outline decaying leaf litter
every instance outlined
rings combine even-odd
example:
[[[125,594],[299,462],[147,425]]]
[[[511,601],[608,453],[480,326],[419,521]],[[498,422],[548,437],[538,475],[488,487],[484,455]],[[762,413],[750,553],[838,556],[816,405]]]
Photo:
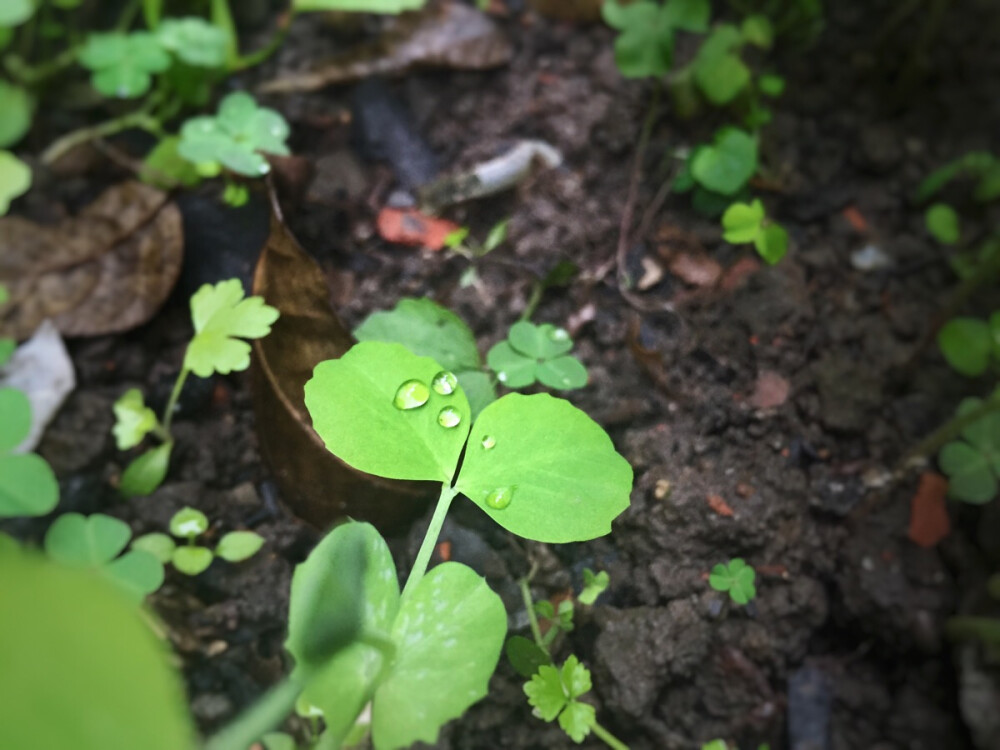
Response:
[[[625,257],[630,270],[646,259],[667,271],[642,294],[678,308],[645,313],[622,301],[614,286],[581,283],[614,252],[631,153],[646,93],[616,78],[606,30],[534,19],[526,27],[500,22],[518,41],[508,66],[489,73],[411,72],[388,89],[410,111],[408,125],[453,170],[493,158],[521,135],[544,140],[565,155],[565,168],[534,171],[515,191],[455,208],[449,218],[483,229],[510,215],[509,243],[477,265],[479,285],[459,285],[467,260],[395,247],[372,236],[373,210],[389,199],[388,168],[371,164],[350,145],[347,88],[274,100],[298,130],[298,153],[314,164],[302,192],[324,178],[340,198],[337,207],[284,197],[287,222],[305,249],[317,258],[346,330],[404,296],[432,296],[469,320],[485,352],[528,305],[534,281],[565,259],[579,266],[578,282],[546,292],[534,320],[562,323],[580,316],[580,356],[591,371],[591,384],[571,397],[606,427],[637,472],[633,505],[610,538],[565,549],[512,544],[467,508],[446,529],[447,555],[481,570],[512,612],[518,609],[515,579],[537,563],[536,587],[550,597],[579,586],[584,565],[609,570],[612,586],[571,636],[574,648],[593,669],[601,709],[633,747],[683,747],[716,735],[779,744],[785,725],[810,710],[804,685],[829,709],[829,747],[912,746],[919,740],[941,747],[968,747],[954,695],[955,668],[940,629],[959,601],[955,581],[978,565],[961,559],[963,528],[937,548],[915,549],[906,539],[914,487],[899,487],[876,514],[855,525],[848,514],[878,483],[901,449],[935,423],[954,395],[929,360],[913,382],[900,383],[891,367],[915,346],[945,279],[932,263],[916,273],[868,275],[847,268],[848,253],[875,240],[898,261],[932,252],[914,230],[905,191],[967,128],[943,129],[930,102],[898,121],[888,118],[863,70],[843,82],[835,65],[854,28],[850,10],[833,10],[824,48],[830,61],[817,80],[791,80],[787,109],[778,118],[774,160],[787,172],[783,199],[795,245],[787,264],[762,271],[718,241],[717,229],[671,202]],[[140,331],[72,343],[80,384],[40,447],[60,472],[68,509],[111,511],[129,521],[137,533],[163,528],[173,512],[192,502],[229,525],[250,525],[268,539],[268,553],[238,570],[211,569],[199,580],[172,578],[154,600],[183,656],[196,715],[205,728],[218,725],[280,675],[288,573],[317,537],[280,504],[286,498],[259,457],[246,381],[226,379],[182,399],[176,471],[153,499],[118,504],[111,489],[120,466],[110,443],[68,456],[110,413],[110,402],[130,385],[156,389],[176,372],[186,339],[184,299],[177,299]],[[442,747],[564,746],[559,732],[529,720],[518,681],[504,667],[493,680],[491,700],[445,731]],[[714,564],[740,555],[760,571],[755,612],[734,610],[705,581]],[[712,257],[722,268],[718,283],[681,271],[684,257]],[[888,159],[882,149],[855,151],[855,135],[865,144],[890,137],[922,144]],[[986,62],[954,45],[940,51],[945,71]],[[319,168],[334,155],[368,186],[358,197],[345,171],[325,175]],[[859,81],[867,84],[848,115],[838,110],[838,97]],[[870,235],[854,229],[841,211],[849,206],[868,218]],[[663,146],[682,136],[664,125],[652,141]],[[321,286],[302,278],[314,299],[313,310],[322,308]],[[964,678],[983,674],[967,657],[959,667]],[[323,43],[304,27],[303,50]],[[395,554],[412,555],[406,537],[398,537]],[[774,396],[777,377],[789,384],[785,399]],[[648,201],[658,186],[650,179],[640,193]],[[77,197],[64,185],[56,196]]]

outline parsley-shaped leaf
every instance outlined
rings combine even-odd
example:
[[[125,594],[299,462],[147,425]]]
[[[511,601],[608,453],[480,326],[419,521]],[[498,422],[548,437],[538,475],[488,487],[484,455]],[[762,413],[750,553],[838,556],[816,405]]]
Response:
[[[267,335],[279,314],[276,309],[265,304],[263,299],[257,296],[246,298],[242,284],[238,279],[230,279],[214,285],[205,284],[191,297],[191,308],[195,334],[185,354],[184,366],[200,377],[206,378],[217,372],[223,374],[244,370],[249,366],[250,345],[239,339],[256,339]]]
[[[556,667],[548,665],[541,665],[538,671],[524,687],[524,691],[528,698],[530,704],[536,711],[539,717],[546,721],[553,721],[566,705],[567,698],[564,692],[560,672]]]
[[[565,689],[571,699],[577,698],[590,691],[592,684],[590,672],[585,666],[581,664],[575,655],[570,655],[567,659],[562,668],[561,675],[562,682]]]
[[[116,421],[112,430],[119,450],[126,450],[139,444],[147,434],[158,426],[158,421],[154,411],[145,405],[142,393],[138,388],[133,388],[126,391],[113,405]]]
[[[588,704],[573,701],[563,710],[558,719],[560,726],[574,742],[581,743],[591,731],[596,719],[596,713],[594,707]]]
[[[755,579],[755,570],[740,558],[734,558],[727,564],[717,564],[710,573],[709,582],[712,588],[721,592],[728,592],[732,600],[738,604],[746,604],[756,596]]]

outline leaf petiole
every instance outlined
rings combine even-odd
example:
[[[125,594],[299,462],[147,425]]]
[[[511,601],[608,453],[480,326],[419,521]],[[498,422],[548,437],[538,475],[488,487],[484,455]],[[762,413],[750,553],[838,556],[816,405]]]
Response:
[[[423,577],[425,573],[448,511],[452,501],[459,491],[447,484],[443,484],[441,493],[438,500],[428,528],[411,571],[408,577],[401,596],[406,597],[408,592],[412,591]]]

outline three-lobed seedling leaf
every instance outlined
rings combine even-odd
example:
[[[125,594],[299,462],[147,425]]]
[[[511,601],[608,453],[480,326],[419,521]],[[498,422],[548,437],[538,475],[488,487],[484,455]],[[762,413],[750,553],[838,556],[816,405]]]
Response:
[[[147,92],[151,85],[153,74],[164,72],[171,64],[171,57],[150,32],[112,32],[91,34],[80,51],[78,58],[81,64],[92,71],[91,81],[95,89],[106,96],[118,98],[134,98]]]
[[[610,582],[609,574],[605,571],[601,571],[595,574],[591,569],[585,568],[583,572],[584,584],[584,588],[577,598],[581,603],[588,605],[593,605],[597,599],[607,588]]]
[[[939,347],[948,363],[958,372],[969,377],[976,377],[986,372],[992,364],[1000,367],[1000,310],[992,314],[988,320],[968,317],[957,317],[950,320],[941,328],[938,334]]]
[[[156,29],[156,37],[160,45],[188,65],[207,68],[219,68],[226,64],[228,37],[223,29],[199,17],[166,18]]]
[[[722,216],[723,236],[726,241],[735,244],[752,243],[760,255],[767,263],[774,265],[786,255],[788,246],[788,232],[779,224],[767,218],[762,201],[755,199],[749,203],[733,203]]]
[[[59,497],[59,487],[52,469],[44,459],[34,453],[20,454],[14,452],[30,433],[32,416],[30,402],[22,391],[12,388],[0,388],[0,481],[0,518],[20,516],[36,516],[48,513],[57,505]]]
[[[0,217],[8,212],[10,204],[13,200],[26,192],[30,188],[32,180],[32,173],[30,168],[13,154],[5,150],[0,150]]]
[[[66,513],[57,518],[46,533],[44,544],[46,552],[52,559],[69,566],[93,569],[114,583],[132,598],[139,600],[159,588],[164,579],[163,567],[154,555],[133,545],[133,549],[121,555],[131,537],[131,528],[121,520],[101,514],[94,514],[86,517],[78,513]]]
[[[568,390],[583,387],[589,378],[586,369],[580,361],[568,354],[574,343],[566,330],[549,324],[536,325],[527,321],[519,321],[511,327],[507,339],[493,346],[487,356],[488,365],[497,373],[497,379],[509,388],[516,389],[532,385],[536,380],[553,389]]]
[[[711,144],[699,147],[691,154],[690,171],[696,183],[707,190],[725,196],[733,196],[744,188],[757,169],[758,161],[758,147],[756,139],[747,132],[732,126],[727,126],[717,131]]]
[[[602,5],[602,15],[607,24],[619,31],[614,44],[616,64],[624,77],[631,78],[666,75],[673,65],[674,36],[677,31],[707,32],[711,8],[708,0],[670,0],[663,4],[649,0],[641,0],[627,4],[621,4],[615,0],[609,0]]]
[[[960,439],[947,443],[940,451],[938,459],[941,469],[949,478],[949,495],[958,500],[973,504],[984,504],[996,497],[1000,483],[1000,412],[994,411],[979,418],[962,430]],[[975,398],[967,398],[960,403],[955,415],[960,418],[982,407],[983,400]]]
[[[170,534],[186,541],[186,545],[179,545],[167,534],[157,532],[144,535],[133,541],[133,549],[141,549],[151,554],[163,564],[171,563],[179,572],[193,576],[205,571],[216,557],[232,562],[240,562],[250,558],[261,548],[264,542],[263,538],[254,532],[244,531],[229,532],[221,538],[214,551],[194,542],[209,529],[209,522],[204,513],[196,509],[185,507],[173,515],[169,523]]]
[[[259,107],[253,97],[243,92],[236,92],[224,97],[215,116],[197,116],[186,121],[181,129],[178,153],[187,160],[197,165],[200,173],[207,175],[217,174],[222,166],[244,176],[257,177],[268,173],[271,167],[260,152],[281,155],[289,155],[286,141],[290,132],[288,124],[279,113],[269,108]]]
[[[756,596],[755,580],[756,574],[754,569],[741,558],[733,558],[728,563],[721,563],[713,567],[709,577],[709,585],[717,591],[727,592],[734,603],[742,605],[746,604]]]
[[[596,713],[594,707],[577,700],[592,688],[590,671],[578,661],[576,656],[570,655],[560,669],[550,665],[541,665],[523,689],[538,718],[551,722],[558,717],[560,726],[575,742],[580,743],[591,731],[596,720]]]

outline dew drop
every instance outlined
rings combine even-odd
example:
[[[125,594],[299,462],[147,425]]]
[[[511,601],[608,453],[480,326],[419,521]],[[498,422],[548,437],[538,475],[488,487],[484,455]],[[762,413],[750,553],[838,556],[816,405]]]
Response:
[[[459,412],[452,407],[444,407],[439,413],[437,419],[440,426],[447,428],[455,428],[461,421],[461,416]]]
[[[569,335],[565,328],[556,328],[551,330],[549,334],[550,339],[554,341],[565,341],[569,339]]]
[[[401,410],[408,410],[417,408],[422,406],[428,401],[430,394],[428,387],[420,381],[415,379],[411,379],[399,386],[393,400],[394,406]]]
[[[500,371],[502,372],[497,373],[497,377],[499,381],[499,382],[504,383],[507,381],[508,377],[506,372]]]
[[[432,387],[435,392],[441,395],[450,395],[454,392],[458,384],[457,378],[453,373],[446,371],[441,371],[435,375],[432,381]]]
[[[496,445],[496,441],[494,437],[487,435],[482,438],[481,444],[484,450],[488,450],[492,449]]]
[[[488,507],[498,510],[508,507],[512,499],[514,492],[514,487],[502,487],[492,491],[485,497],[485,502]]]

